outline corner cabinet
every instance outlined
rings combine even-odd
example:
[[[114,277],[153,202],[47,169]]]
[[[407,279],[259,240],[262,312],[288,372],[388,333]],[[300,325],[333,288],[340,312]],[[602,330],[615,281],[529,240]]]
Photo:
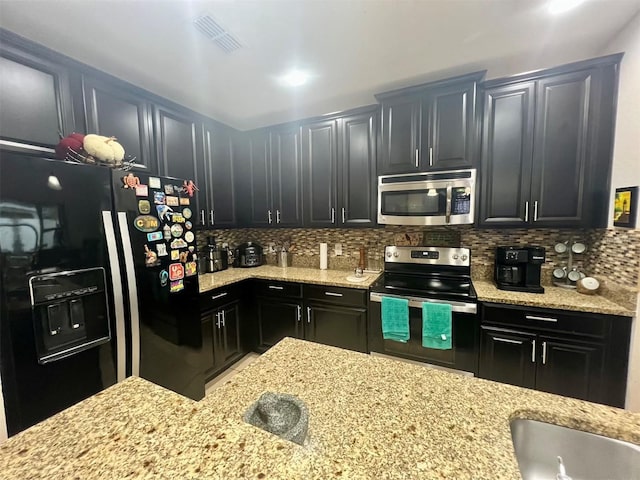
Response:
[[[615,55],[504,81],[496,80],[486,83],[483,89],[484,111],[481,175],[482,180],[479,224],[483,226],[585,227],[606,225],[606,207],[608,203],[608,181],[610,177],[613,134],[613,117],[619,56]]]
[[[378,164],[378,175],[419,172],[442,169],[452,169],[472,166],[475,162],[475,149],[477,133],[476,108],[476,84],[485,76],[483,71],[382,94],[376,96],[382,104],[382,150]]]

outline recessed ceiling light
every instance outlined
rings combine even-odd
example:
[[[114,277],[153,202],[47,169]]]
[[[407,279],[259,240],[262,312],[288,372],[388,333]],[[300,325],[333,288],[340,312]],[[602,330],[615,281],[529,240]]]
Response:
[[[583,3],[586,0],[550,0],[548,4],[548,11],[553,14],[558,14],[563,13],[574,8]]]
[[[297,69],[293,69],[279,78],[279,83],[285,86],[295,87],[300,86],[308,82],[310,78],[310,73]]]

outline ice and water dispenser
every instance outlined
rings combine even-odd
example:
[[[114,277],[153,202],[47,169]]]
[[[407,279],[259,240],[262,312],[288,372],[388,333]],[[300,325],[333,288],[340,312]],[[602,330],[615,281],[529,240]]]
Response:
[[[104,268],[88,269],[39,275],[30,278],[31,300],[38,361],[41,364],[52,362],[110,341],[111,335],[105,275]]]

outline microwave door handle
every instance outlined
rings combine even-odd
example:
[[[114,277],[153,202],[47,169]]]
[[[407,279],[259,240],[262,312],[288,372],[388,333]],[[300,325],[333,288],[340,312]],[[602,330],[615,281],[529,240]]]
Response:
[[[451,215],[452,188],[451,185],[448,185],[446,191],[446,205],[445,220],[448,225],[450,223]]]

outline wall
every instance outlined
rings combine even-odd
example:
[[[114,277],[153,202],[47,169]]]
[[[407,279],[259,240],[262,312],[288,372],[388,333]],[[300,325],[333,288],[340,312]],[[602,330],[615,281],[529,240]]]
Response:
[[[605,54],[624,51],[625,55],[622,62],[620,75],[612,176],[612,193],[618,187],[640,185],[640,25],[640,13],[638,13],[617,36],[612,39],[601,53]],[[629,368],[626,408],[640,413],[640,327],[637,322],[640,317],[640,294],[638,296],[636,317],[633,324]],[[636,284],[640,286],[640,275],[636,279]],[[613,209],[613,199],[609,208]],[[637,235],[635,245],[639,243]]]

